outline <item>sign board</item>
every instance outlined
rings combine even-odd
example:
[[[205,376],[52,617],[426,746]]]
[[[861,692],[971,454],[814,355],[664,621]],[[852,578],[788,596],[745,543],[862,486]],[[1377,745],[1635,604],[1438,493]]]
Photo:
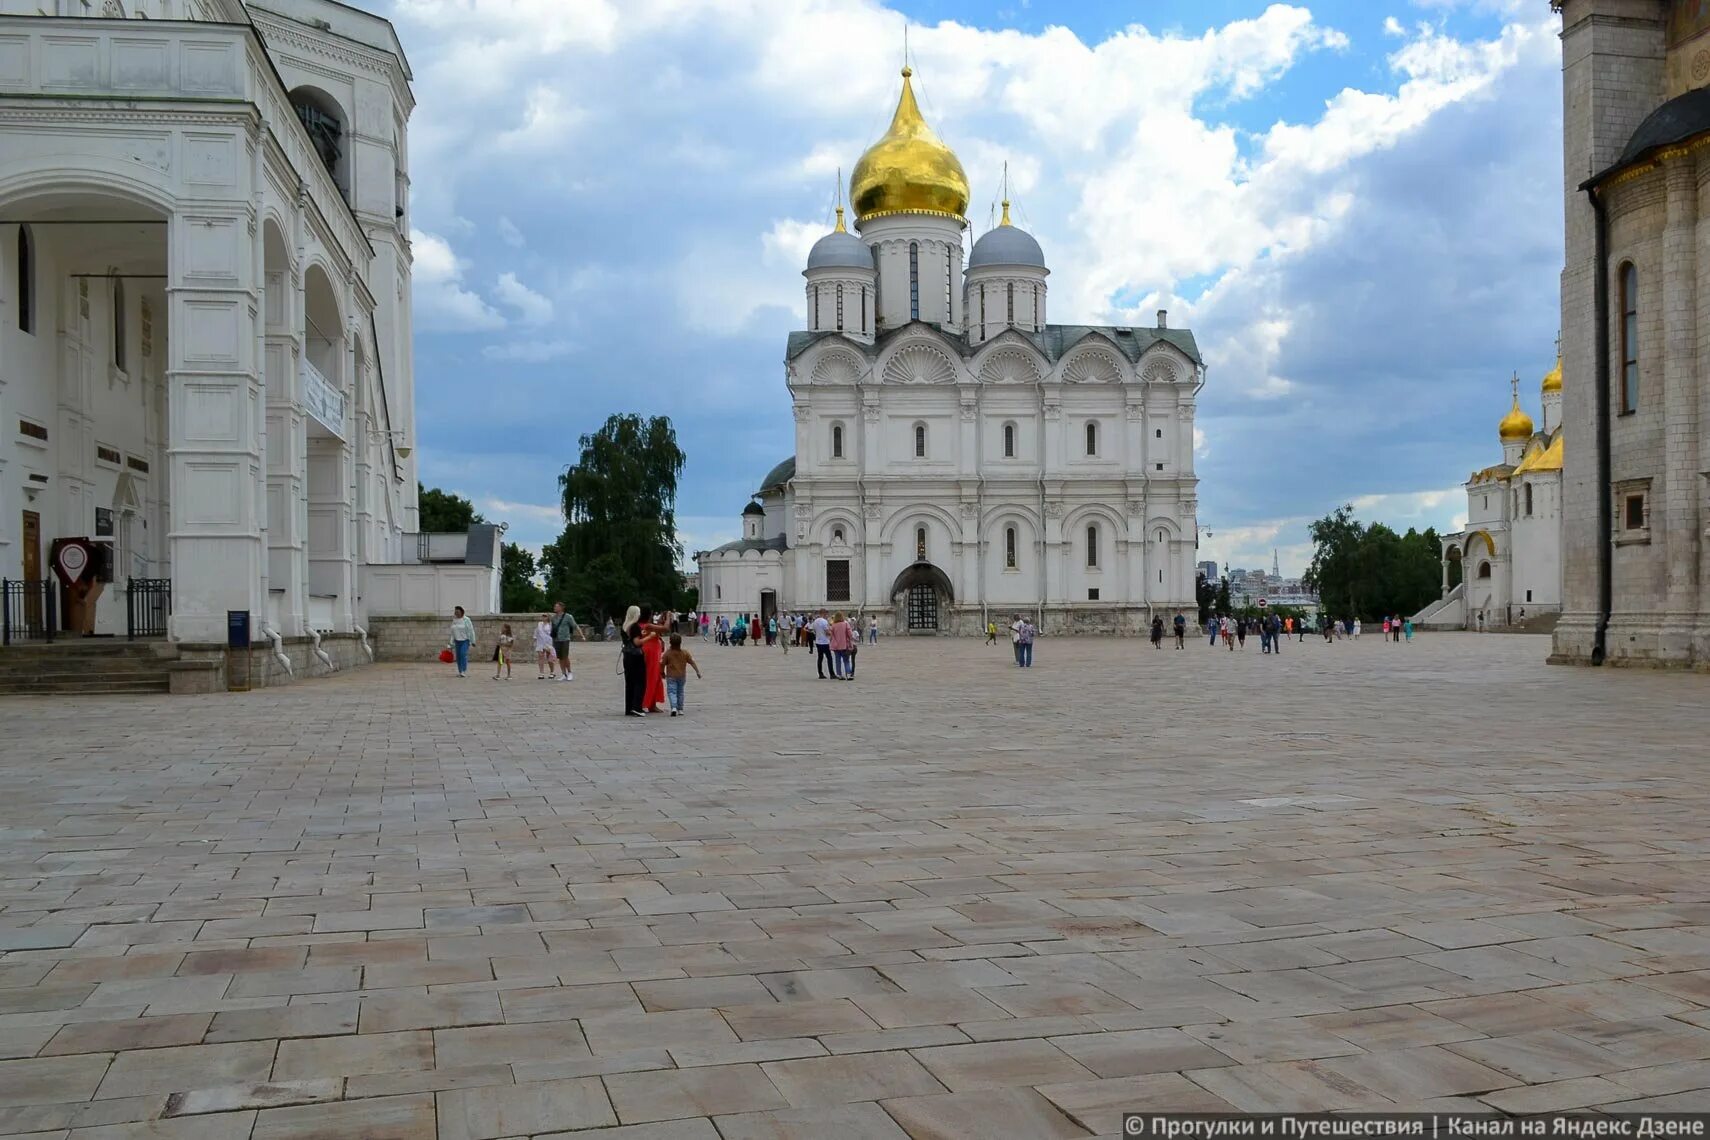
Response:
[[[95,535],[99,537],[110,537],[114,535],[114,527],[111,509],[96,507],[95,512]]]
[[[228,611],[228,649],[248,649],[250,645],[250,613],[246,611]]]
[[[1268,601],[1265,597],[1260,597],[1256,604],[1259,609],[1265,609],[1268,605]]]
[[[305,359],[302,363],[302,397],[305,410],[327,430],[342,438],[344,434],[345,396],[328,381],[315,366]]]

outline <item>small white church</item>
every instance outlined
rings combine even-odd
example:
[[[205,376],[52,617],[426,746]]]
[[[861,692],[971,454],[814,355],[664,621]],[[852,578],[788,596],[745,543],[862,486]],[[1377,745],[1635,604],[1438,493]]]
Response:
[[[923,120],[906,67],[892,125],[853,168],[849,189],[856,233],[847,232],[841,205],[835,229],[814,244],[805,267],[807,328],[789,335],[784,367],[796,425],[795,453],[768,472],[743,512],[743,538],[697,555],[702,607],[712,615],[828,609],[859,612],[893,631],[967,633],[1025,612],[1049,632],[1140,632],[1153,619],[1195,609],[1196,499],[1193,415],[1206,368],[1191,332],[1170,327],[1162,310],[1154,327],[1061,325],[1048,322],[1048,266],[1039,242],[1011,222],[1006,199],[1001,222],[964,250],[970,189],[960,161]]]
[[[1467,523],[1462,531],[1442,536],[1443,597],[1414,617],[1415,624],[1434,628],[1484,630],[1519,627],[1543,631],[1561,612],[1563,592],[1562,524],[1562,475],[1565,444],[1562,423],[1562,363],[1560,356],[1541,382],[1541,429],[1521,407],[1516,376],[1510,410],[1497,425],[1503,461],[1473,472],[1464,486],[1467,494]],[[1453,582],[1452,566],[1460,566],[1459,584]]]

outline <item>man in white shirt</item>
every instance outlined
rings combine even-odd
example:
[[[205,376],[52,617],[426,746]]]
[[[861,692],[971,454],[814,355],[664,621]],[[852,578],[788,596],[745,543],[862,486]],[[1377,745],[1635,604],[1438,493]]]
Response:
[[[820,679],[827,679],[827,668],[831,663],[829,630],[830,624],[827,611],[821,608],[812,623],[816,655],[816,668]],[[835,680],[835,667],[831,672]]]

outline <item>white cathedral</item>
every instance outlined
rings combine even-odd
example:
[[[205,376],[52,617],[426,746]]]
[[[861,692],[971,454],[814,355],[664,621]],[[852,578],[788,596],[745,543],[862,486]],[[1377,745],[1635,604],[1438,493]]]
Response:
[[[1517,627],[1542,632],[1552,628],[1563,603],[1562,490],[1565,443],[1562,414],[1562,361],[1559,354],[1555,366],[1544,376],[1540,386],[1542,425],[1537,425],[1521,406],[1516,377],[1510,410],[1497,425],[1503,461],[1473,472],[1464,486],[1467,496],[1466,526],[1460,531],[1442,536],[1443,597],[1413,617],[1416,624],[1430,628],[1488,630]],[[1452,567],[1459,564],[1459,583],[1453,582]]]
[[[1191,332],[1169,327],[1161,310],[1155,327],[1056,325],[1047,321],[1047,265],[1038,241],[1011,223],[1006,200],[1001,223],[975,240],[963,266],[969,186],[960,161],[922,120],[906,69],[890,129],[855,164],[849,189],[857,234],[846,232],[841,205],[835,230],[813,245],[805,271],[808,328],[788,337],[784,367],[796,424],[795,454],[772,469],[743,513],[743,538],[697,555],[702,607],[714,615],[832,608],[862,613],[893,631],[969,633],[1024,611],[1049,632],[1132,632],[1195,607],[1196,487],[1193,458],[1195,400],[1206,370]]]

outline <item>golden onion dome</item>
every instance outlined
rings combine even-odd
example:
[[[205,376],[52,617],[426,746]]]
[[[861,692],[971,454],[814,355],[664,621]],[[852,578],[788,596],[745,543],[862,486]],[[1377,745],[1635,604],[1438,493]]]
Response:
[[[963,221],[970,198],[969,184],[957,156],[929,127],[919,111],[910,80],[913,70],[905,66],[900,98],[888,131],[863,154],[853,169],[849,195],[858,222],[893,214],[914,213],[948,216]]]
[[[1520,406],[1516,395],[1510,411],[1499,423],[1499,435],[1504,442],[1529,439],[1534,432],[1534,422]]]
[[[1562,358],[1559,354],[1554,366],[1543,378],[1541,388],[1542,393],[1546,394],[1553,393],[1560,393],[1562,389]]]

